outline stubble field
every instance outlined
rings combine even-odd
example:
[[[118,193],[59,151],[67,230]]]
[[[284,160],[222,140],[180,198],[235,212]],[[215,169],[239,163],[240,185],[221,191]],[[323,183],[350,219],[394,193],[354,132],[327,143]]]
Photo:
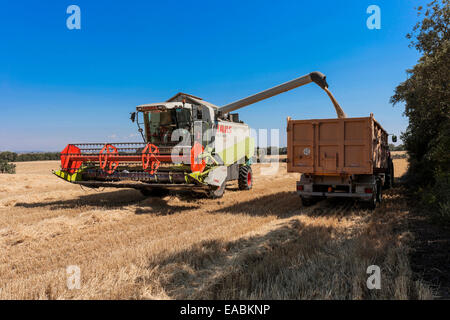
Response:
[[[353,201],[326,200],[306,209],[293,190],[299,175],[286,173],[286,163],[280,163],[277,175],[265,175],[266,165],[254,164],[254,188],[250,191],[238,191],[236,184],[230,183],[223,198],[218,200],[197,198],[184,193],[158,198],[146,198],[137,191],[129,189],[91,190],[67,183],[52,175],[50,170],[59,168],[59,161],[17,163],[17,175],[0,175],[0,299],[280,299],[432,299],[432,290],[412,274],[408,259],[410,235],[403,223],[410,211],[399,187],[386,192],[381,206],[371,213]],[[381,267],[381,290],[368,290],[366,283],[368,276],[366,270],[371,264]],[[81,272],[81,288],[71,290],[67,289],[67,266],[78,266]],[[407,167],[407,159],[395,159],[396,176],[402,175]]]

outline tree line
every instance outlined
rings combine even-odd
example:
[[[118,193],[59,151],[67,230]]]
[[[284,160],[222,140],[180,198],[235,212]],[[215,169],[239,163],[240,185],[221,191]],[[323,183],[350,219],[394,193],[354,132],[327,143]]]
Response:
[[[0,152],[0,161],[15,162],[32,161],[55,160],[59,160],[60,158],[60,152],[54,152],[32,153],[28,153],[18,154],[14,152],[6,151],[4,152]]]
[[[0,153],[0,173],[5,173],[14,174],[16,171],[16,166],[13,162],[35,161],[52,160],[60,160],[60,152],[29,153],[18,154],[14,152],[5,151]]]
[[[391,100],[394,105],[400,103],[404,103],[404,115],[408,117],[409,122],[406,130],[402,135],[402,139],[409,158],[408,185],[420,201],[424,212],[428,212],[439,221],[450,224],[450,81],[450,0],[436,0],[431,2],[425,7],[418,7],[418,13],[421,18],[407,38],[411,40],[410,47],[415,48],[421,55],[417,64],[407,71],[408,79],[397,86]]]

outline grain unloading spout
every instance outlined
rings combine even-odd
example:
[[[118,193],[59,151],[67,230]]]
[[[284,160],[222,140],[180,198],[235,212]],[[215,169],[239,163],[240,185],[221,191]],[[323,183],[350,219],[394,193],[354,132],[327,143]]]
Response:
[[[245,98],[226,105],[218,109],[223,114],[231,112],[244,107],[269,98],[282,93],[299,87],[310,83],[314,82],[325,91],[331,100],[335,108],[338,118],[346,118],[346,115],[332,94],[328,89],[328,85],[326,81],[326,76],[319,72],[313,72],[309,74],[295,79],[258,93]]]

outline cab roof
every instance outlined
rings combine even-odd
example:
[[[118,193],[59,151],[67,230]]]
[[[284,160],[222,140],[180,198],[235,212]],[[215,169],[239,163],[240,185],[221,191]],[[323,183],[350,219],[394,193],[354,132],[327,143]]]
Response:
[[[179,92],[165,102],[146,104],[140,105],[135,108],[139,111],[144,111],[157,108],[159,107],[164,108],[171,109],[176,108],[183,107],[183,102],[190,104],[198,105],[203,106],[217,110],[219,107],[198,97],[185,93]]]

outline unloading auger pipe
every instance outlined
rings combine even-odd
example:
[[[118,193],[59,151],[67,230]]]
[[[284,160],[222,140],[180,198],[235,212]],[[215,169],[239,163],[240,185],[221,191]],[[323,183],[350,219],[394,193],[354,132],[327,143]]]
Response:
[[[326,76],[319,72],[313,72],[309,74],[295,79],[258,93],[226,105],[219,108],[219,111],[223,114],[231,112],[244,107],[269,98],[282,93],[299,87],[310,83],[314,82],[322,88],[327,94],[331,100],[335,108],[338,118],[346,118],[346,115],[332,94],[328,89],[328,85],[326,81]]]

